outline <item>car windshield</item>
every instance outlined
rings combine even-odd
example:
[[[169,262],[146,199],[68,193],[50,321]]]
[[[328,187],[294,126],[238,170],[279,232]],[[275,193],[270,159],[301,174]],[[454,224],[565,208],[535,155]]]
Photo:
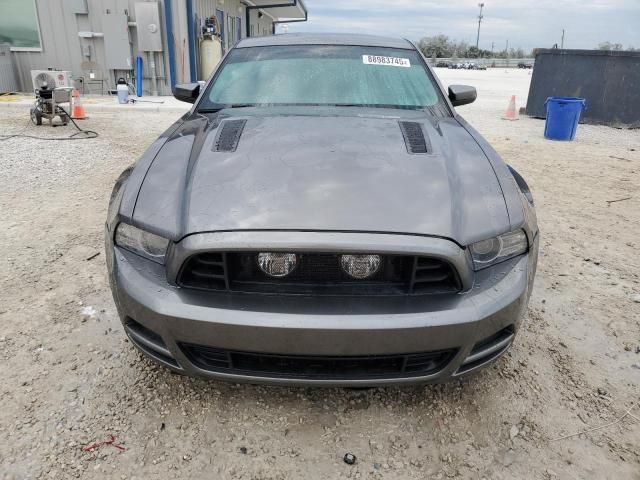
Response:
[[[388,108],[421,109],[438,105],[443,101],[435,83],[418,53],[412,50],[376,47],[319,45],[302,45],[241,48],[231,50],[203,98],[198,110],[212,110],[233,106],[269,106],[292,105],[377,107]]]

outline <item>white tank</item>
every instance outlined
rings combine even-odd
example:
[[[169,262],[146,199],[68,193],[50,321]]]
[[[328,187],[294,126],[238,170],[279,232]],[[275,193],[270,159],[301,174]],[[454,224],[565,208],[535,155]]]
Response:
[[[128,86],[125,81],[124,78],[119,78],[117,84],[117,89],[116,87],[117,92],[118,102],[121,104],[127,104],[128,102]]]
[[[215,68],[222,58],[222,46],[219,37],[211,36],[206,36],[200,41],[199,50],[199,64],[200,68],[199,75],[199,79],[207,80]]]

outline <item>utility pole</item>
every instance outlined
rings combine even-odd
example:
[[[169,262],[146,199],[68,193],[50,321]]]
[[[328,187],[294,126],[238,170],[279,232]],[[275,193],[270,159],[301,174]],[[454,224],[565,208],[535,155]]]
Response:
[[[491,56],[493,57],[494,50],[495,44],[496,43],[492,41],[491,50]]]
[[[509,41],[507,38],[506,42],[505,57],[506,66],[509,67]]]
[[[565,29],[562,30],[561,48],[562,50],[564,47],[565,30]]]
[[[483,3],[479,3],[478,5],[480,8],[480,12],[478,18],[478,27],[476,45],[476,49],[480,48],[479,47],[479,40],[481,24],[483,17],[482,13],[484,5],[486,5]]]

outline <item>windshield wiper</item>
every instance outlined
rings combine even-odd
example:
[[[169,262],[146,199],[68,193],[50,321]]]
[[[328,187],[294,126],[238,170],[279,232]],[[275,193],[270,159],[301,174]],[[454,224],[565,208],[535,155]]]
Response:
[[[327,104],[327,106],[340,107],[349,107],[372,108],[399,109],[408,110],[421,110],[423,107],[408,105],[404,105],[382,104],[357,104],[341,103],[336,104]]]
[[[209,108],[203,108],[196,111],[199,113],[216,113],[222,110],[227,109],[242,108],[253,107],[257,104],[247,103],[236,103],[238,104],[219,105]]]

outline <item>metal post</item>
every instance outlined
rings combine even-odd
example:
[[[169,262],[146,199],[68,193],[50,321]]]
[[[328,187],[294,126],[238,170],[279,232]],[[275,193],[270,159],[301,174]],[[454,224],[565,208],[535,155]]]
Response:
[[[157,75],[156,71],[155,52],[151,51],[152,52],[148,52],[150,60],[149,61],[150,74],[152,82],[152,96],[158,96]]]
[[[479,3],[478,5],[480,8],[480,12],[478,18],[478,28],[477,32],[476,49],[480,48],[479,47],[479,38],[480,34],[481,22],[483,18],[482,12],[485,4],[483,3]]]

